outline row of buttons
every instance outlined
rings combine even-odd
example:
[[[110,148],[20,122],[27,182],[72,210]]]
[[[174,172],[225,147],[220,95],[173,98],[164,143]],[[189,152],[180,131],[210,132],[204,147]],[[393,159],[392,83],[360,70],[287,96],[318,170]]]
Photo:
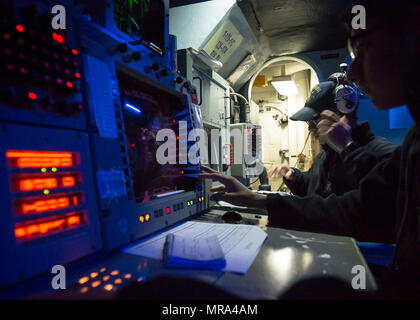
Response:
[[[179,203],[174,205],[173,206],[173,210],[175,211],[184,209],[184,205],[183,203]]]

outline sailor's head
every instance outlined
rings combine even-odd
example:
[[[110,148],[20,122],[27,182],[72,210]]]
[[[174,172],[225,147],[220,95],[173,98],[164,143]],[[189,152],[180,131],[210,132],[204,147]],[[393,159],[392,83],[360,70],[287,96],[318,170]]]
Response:
[[[355,88],[345,80],[345,75],[341,73],[335,73],[328,78],[328,81],[322,82],[313,87],[310,94],[307,99],[304,107],[290,117],[291,120],[300,121],[305,121],[309,123],[310,129],[315,125],[323,111],[328,110],[332,111],[340,117],[345,116],[352,120],[357,118],[356,116],[358,105],[358,96],[356,88]]]
[[[399,1],[389,0],[360,0],[354,3],[363,6],[366,16],[365,28],[355,28],[355,14],[351,12],[352,6],[347,9],[346,18],[349,33],[348,48],[354,60],[350,67],[348,74],[348,80],[356,83],[371,99],[377,109],[389,109],[409,102],[408,92],[417,91],[418,95],[420,64],[420,18],[420,2],[413,0],[403,0]]]

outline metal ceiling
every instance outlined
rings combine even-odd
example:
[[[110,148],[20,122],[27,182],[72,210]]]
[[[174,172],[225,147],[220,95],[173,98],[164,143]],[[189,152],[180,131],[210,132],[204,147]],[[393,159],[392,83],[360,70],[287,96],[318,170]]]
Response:
[[[341,20],[342,11],[352,2],[348,0],[238,0],[238,4],[247,20],[251,28],[260,42],[266,43],[270,46],[273,55],[291,54],[301,52],[335,49],[345,47],[346,35],[344,26]]]

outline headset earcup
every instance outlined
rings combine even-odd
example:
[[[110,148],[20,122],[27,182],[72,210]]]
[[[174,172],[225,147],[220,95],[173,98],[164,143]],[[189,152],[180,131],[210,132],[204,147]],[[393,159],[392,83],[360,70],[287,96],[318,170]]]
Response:
[[[335,90],[335,96],[336,106],[339,112],[343,114],[348,114],[354,111],[356,108],[358,104],[358,99],[356,91],[350,86],[349,85],[345,85],[341,84],[343,85],[338,85]]]

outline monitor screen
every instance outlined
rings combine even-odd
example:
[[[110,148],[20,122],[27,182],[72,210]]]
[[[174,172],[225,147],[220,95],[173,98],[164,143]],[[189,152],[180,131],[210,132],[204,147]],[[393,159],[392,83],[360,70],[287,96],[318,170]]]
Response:
[[[165,9],[163,1],[153,0],[140,0],[136,1],[130,0],[114,0],[114,19],[117,26],[120,30],[135,40],[141,40],[152,43],[158,47],[159,47],[162,52],[164,51],[164,23]]]
[[[183,192],[194,190],[197,176],[188,171],[188,164],[178,164],[179,146],[177,142],[176,146],[177,164],[159,164],[156,158],[156,151],[165,141],[158,142],[156,138],[159,129],[171,129],[179,138],[178,121],[177,114],[184,114],[188,107],[183,96],[175,92],[169,93],[119,71],[118,78],[123,114],[124,126],[127,143],[130,164],[136,202],[144,203],[168,194]],[[185,122],[185,116],[181,119]]]

